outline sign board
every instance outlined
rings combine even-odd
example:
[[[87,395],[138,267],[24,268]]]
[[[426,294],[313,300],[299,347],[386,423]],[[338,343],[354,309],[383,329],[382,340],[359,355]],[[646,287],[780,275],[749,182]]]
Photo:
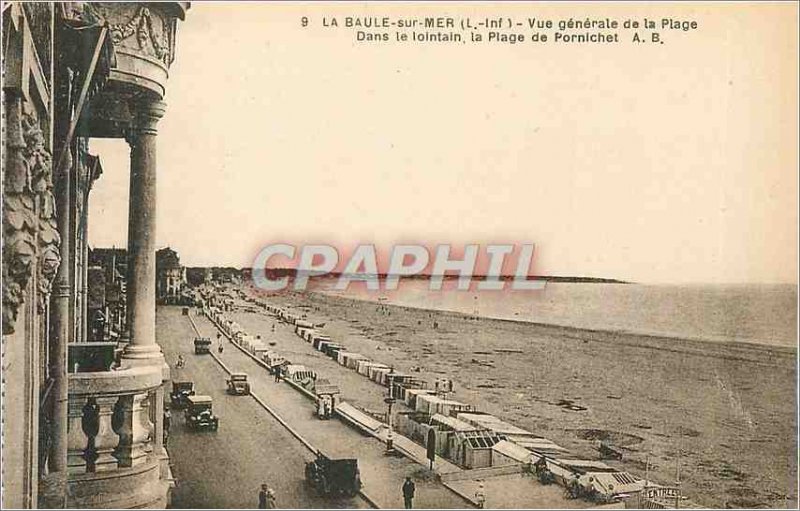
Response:
[[[646,488],[642,490],[642,494],[644,498],[650,499],[667,498],[675,498],[680,497],[680,491],[678,488],[670,487],[656,487],[652,488]]]

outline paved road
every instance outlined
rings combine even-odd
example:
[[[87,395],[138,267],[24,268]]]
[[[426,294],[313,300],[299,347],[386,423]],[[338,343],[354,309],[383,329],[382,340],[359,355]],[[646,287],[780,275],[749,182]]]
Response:
[[[320,421],[315,416],[313,402],[285,383],[277,384],[264,368],[231,344],[227,343],[222,359],[233,371],[242,371],[249,374],[253,391],[305,438],[331,457],[358,458],[364,489],[379,506],[385,508],[403,508],[401,488],[406,475],[414,477],[417,485],[417,493],[414,504],[420,508],[463,508],[466,504],[462,499],[440,484],[428,480],[420,466],[405,458],[384,456],[385,444],[336,420]],[[217,330],[207,318],[192,316],[202,334],[216,339]],[[281,337],[288,339],[292,335],[286,325],[280,325]],[[373,390],[381,388],[373,384]]]
[[[170,440],[170,450],[177,478],[184,480],[175,493],[174,507],[252,507],[259,483],[263,479],[277,488],[280,506],[300,508],[341,507],[368,507],[361,499],[342,501],[319,500],[303,484],[303,462],[311,457],[311,453],[251,398],[228,396],[224,391],[225,372],[211,357],[194,355],[192,341],[196,335],[188,319],[181,316],[179,307],[159,307],[159,341],[171,366],[180,352],[188,361],[185,369],[173,372],[173,379],[192,379],[200,392],[212,395],[216,412],[222,419],[218,434],[224,449],[216,449],[221,461],[210,469],[194,462],[195,450],[209,451],[213,442],[197,441],[215,435],[193,434],[178,431],[183,419],[174,419],[173,436]],[[403,508],[401,488],[405,476],[415,477],[417,490],[414,506],[420,508],[463,508],[466,502],[440,484],[427,480],[420,466],[406,458],[386,457],[384,444],[336,420],[321,421],[316,418],[314,404],[288,385],[276,383],[265,369],[228,342],[221,358],[231,370],[248,372],[253,391],[309,442],[331,457],[358,457],[365,492],[383,508]],[[206,317],[192,316],[202,335],[216,339],[217,330]],[[222,476],[236,464],[242,467],[242,476]],[[279,462],[264,466],[264,460],[278,456]],[[219,483],[205,484],[204,480],[224,477]],[[283,331],[281,337],[289,338],[289,331]],[[232,433],[224,437],[226,429]]]
[[[172,369],[173,380],[184,379],[195,381],[198,394],[210,395],[213,399],[214,413],[220,417],[220,427],[218,432],[190,432],[184,426],[183,414],[178,411],[173,413],[168,449],[178,485],[173,491],[172,506],[176,508],[253,508],[257,506],[257,494],[261,483],[265,482],[276,490],[278,505],[285,508],[321,508],[340,507],[363,508],[370,507],[360,498],[341,501],[332,501],[318,498],[304,483],[304,462],[312,458],[311,453],[250,397],[230,396],[225,393],[225,372],[211,357],[194,355],[192,341],[196,335],[189,321],[181,315],[180,307],[159,307],[157,317],[159,342]],[[179,370],[174,369],[174,362],[180,352],[185,355],[186,367]]]

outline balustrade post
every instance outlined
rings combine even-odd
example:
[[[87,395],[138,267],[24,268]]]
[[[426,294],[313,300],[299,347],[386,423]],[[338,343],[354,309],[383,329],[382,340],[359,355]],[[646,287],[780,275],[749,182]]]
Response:
[[[67,473],[76,474],[87,472],[87,464],[86,453],[89,446],[89,438],[84,431],[83,427],[84,415],[84,410],[88,401],[85,396],[70,397],[68,402],[67,431]]]
[[[141,415],[146,412],[141,403],[148,397],[145,392],[120,397],[115,412],[118,418],[116,431],[119,435],[120,441],[114,453],[121,467],[134,467],[146,461],[145,444],[149,435]]]
[[[114,432],[112,424],[112,419],[115,406],[118,400],[118,396],[99,396],[95,398],[97,406],[97,417],[98,429],[94,440],[95,460],[94,465],[95,472],[99,472],[116,470],[118,466],[118,462],[113,453],[119,442],[119,436]]]
[[[141,402],[142,410],[139,416],[144,437],[143,446],[144,451],[149,454],[153,452],[153,433],[155,428],[154,423],[151,417],[153,408],[152,399],[153,393],[146,393]]]

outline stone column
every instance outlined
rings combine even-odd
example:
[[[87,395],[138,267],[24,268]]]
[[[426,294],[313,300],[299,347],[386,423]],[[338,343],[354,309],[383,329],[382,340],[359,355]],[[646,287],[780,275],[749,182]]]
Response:
[[[71,273],[68,261],[70,252],[71,239],[70,216],[69,212],[70,200],[72,156],[71,149],[67,147],[62,166],[57,170],[56,199],[56,208],[58,212],[58,228],[61,238],[61,264],[58,269],[51,296],[50,319],[50,373],[53,380],[52,439],[48,460],[49,469],[53,473],[61,473],[62,483],[66,483],[68,439],[68,396],[67,359],[68,343],[73,332],[70,309],[72,283],[70,279]]]
[[[156,150],[157,134],[156,125],[165,112],[165,104],[153,99],[141,99],[131,104],[134,120],[128,138],[131,150],[128,244],[128,266],[127,299],[130,339],[123,356],[123,366],[163,363],[163,357],[155,337],[156,278],[155,259],[156,213],[156,177],[157,169]]]
[[[82,255],[83,272],[82,277],[83,284],[82,291],[82,303],[83,307],[82,316],[83,321],[82,326],[82,341],[89,341],[88,295],[88,269],[89,261],[88,254],[89,250],[88,239],[88,211],[83,211],[87,218],[83,223],[83,230],[82,234],[83,238]],[[88,202],[86,202],[84,207],[88,208]]]

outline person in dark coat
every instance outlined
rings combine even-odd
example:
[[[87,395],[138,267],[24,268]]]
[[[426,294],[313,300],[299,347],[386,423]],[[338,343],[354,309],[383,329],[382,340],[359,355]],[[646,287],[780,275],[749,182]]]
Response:
[[[267,509],[268,493],[268,488],[267,484],[262,484],[260,490],[258,494],[258,509]]]
[[[405,509],[413,509],[413,500],[415,492],[415,484],[410,477],[406,477],[406,479],[402,487],[402,490],[404,499]]]

